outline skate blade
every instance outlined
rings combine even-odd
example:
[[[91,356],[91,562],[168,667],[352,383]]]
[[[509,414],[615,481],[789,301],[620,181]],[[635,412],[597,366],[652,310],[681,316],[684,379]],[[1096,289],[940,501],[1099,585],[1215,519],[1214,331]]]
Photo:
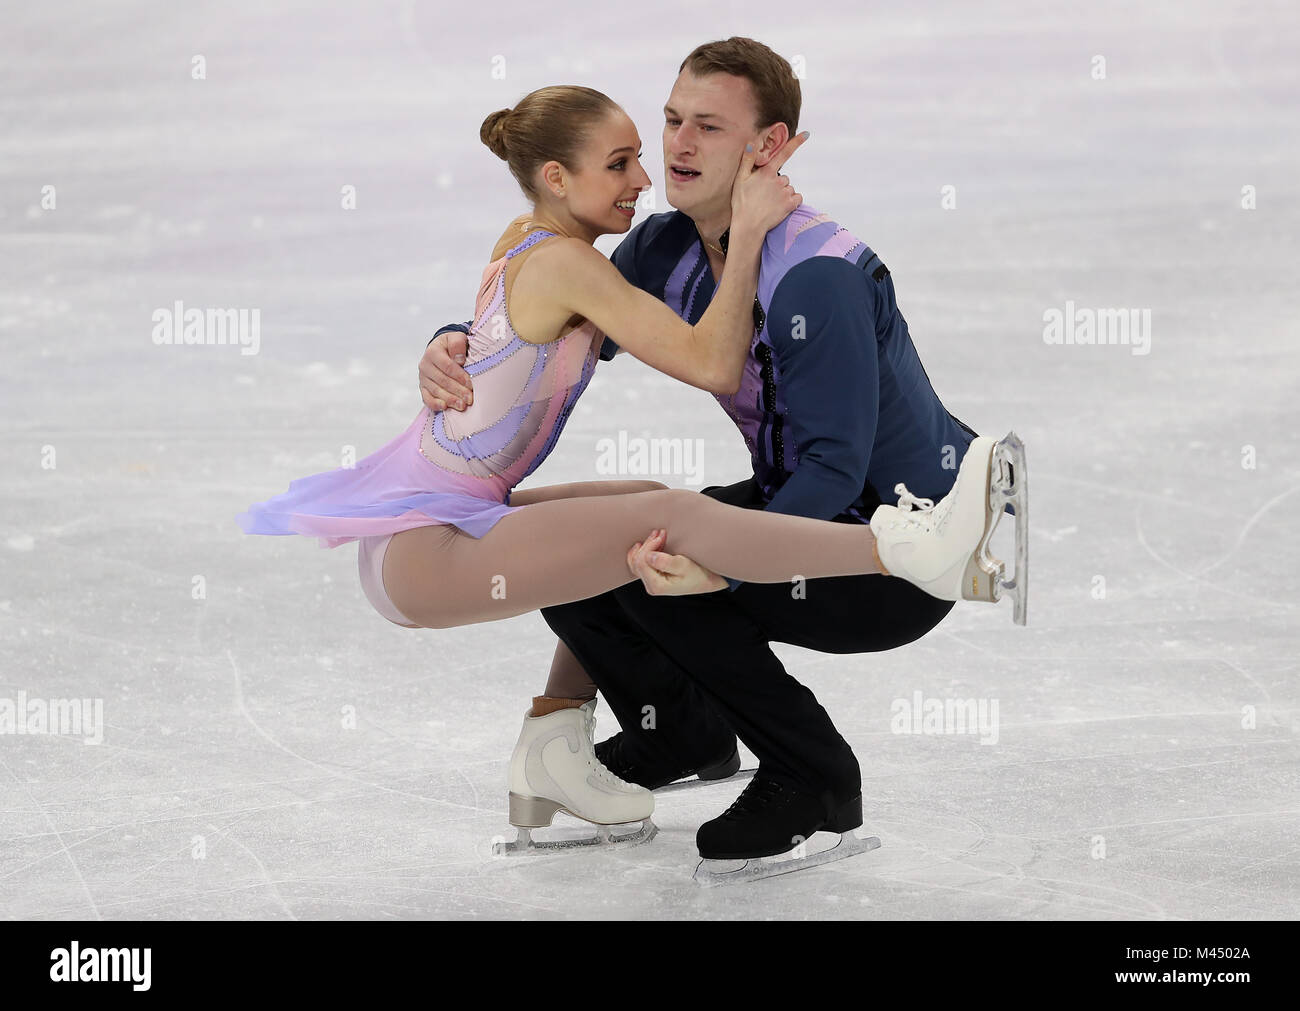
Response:
[[[704,780],[694,777],[674,782],[655,790],[654,794],[661,794],[714,785],[732,784],[750,779],[757,772],[756,768],[742,769],[725,778]]]
[[[752,858],[745,861],[702,859],[692,878],[702,887],[756,881],[838,861],[861,853],[880,848],[882,841],[876,836],[859,836],[860,828],[840,834],[838,841],[826,850],[810,855],[800,855],[800,846],[784,854],[768,857]],[[741,867],[728,867],[739,862]]]
[[[1012,506],[1015,526],[1014,537],[1014,574],[1008,579],[1002,562],[997,563],[999,569],[994,600],[1006,594],[1013,600],[1013,618],[1015,623],[1024,626],[1027,622],[1028,569],[1028,497],[1025,447],[1023,441],[1012,431],[994,446],[989,494],[989,505],[1000,521],[1008,504]],[[992,536],[992,527],[980,548],[986,557],[987,539]]]
[[[993,495],[995,475],[998,471],[998,444],[995,440],[989,450],[989,455],[984,474],[984,504],[983,533],[974,551],[968,559],[963,572],[960,587],[960,600],[995,603],[1000,599],[999,587],[1005,572],[1005,564],[990,554],[988,546],[1003,514],[994,506]]]
[[[658,833],[658,829],[651,819],[646,819],[637,830],[615,834],[613,829],[621,826],[595,825],[596,835],[566,839],[533,840],[530,828],[518,827],[516,840],[508,840],[499,837],[494,839],[492,845],[493,856],[512,856],[530,853],[556,852],[598,846],[629,846],[650,842]]]

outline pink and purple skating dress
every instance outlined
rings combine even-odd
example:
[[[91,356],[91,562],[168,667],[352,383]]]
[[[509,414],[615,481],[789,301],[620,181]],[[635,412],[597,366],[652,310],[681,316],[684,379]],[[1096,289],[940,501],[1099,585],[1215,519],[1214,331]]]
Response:
[[[510,321],[505,298],[505,267],[515,255],[554,233],[537,231],[484,269],[464,367],[474,382],[474,402],[465,411],[434,413],[425,407],[402,434],[355,465],[294,480],[284,494],[254,505],[237,518],[245,533],[275,535],[297,534],[319,537],[323,546],[334,547],[357,539],[384,537],[420,526],[450,524],[475,537],[484,536],[500,518],[518,509],[507,504],[512,488],[537,468],[553,448],[573,406],[591,378],[604,335],[589,321],[550,344],[533,344],[520,338]]]

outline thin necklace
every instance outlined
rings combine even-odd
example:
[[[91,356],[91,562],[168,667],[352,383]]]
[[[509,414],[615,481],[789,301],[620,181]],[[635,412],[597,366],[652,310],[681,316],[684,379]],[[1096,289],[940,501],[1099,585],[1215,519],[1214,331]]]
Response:
[[[530,218],[520,224],[519,229],[521,233],[525,233],[535,228],[546,231],[550,231],[553,234],[565,237],[570,237],[566,233],[559,231],[557,226],[551,226],[544,222],[539,223],[534,219]]]
[[[726,256],[726,245],[729,234],[729,227],[719,237],[719,245],[712,244],[700,234],[701,240],[706,246],[725,258]]]

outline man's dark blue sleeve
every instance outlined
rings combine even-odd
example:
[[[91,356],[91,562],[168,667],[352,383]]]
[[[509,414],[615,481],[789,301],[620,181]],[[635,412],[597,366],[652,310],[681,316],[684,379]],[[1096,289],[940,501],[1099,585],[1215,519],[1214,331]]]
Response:
[[[874,321],[873,291],[866,275],[849,261],[836,257],[812,257],[794,266],[779,283],[769,307],[767,326],[779,367],[789,433],[799,456],[793,472],[765,508],[769,511],[827,520],[840,514],[862,494],[876,432],[879,401],[879,369]],[[729,579],[732,590],[740,583]]]
[[[429,340],[428,344],[430,344],[440,335],[445,332],[458,331],[468,335],[472,320],[465,323],[455,323],[447,324],[439,328],[433,337]]]

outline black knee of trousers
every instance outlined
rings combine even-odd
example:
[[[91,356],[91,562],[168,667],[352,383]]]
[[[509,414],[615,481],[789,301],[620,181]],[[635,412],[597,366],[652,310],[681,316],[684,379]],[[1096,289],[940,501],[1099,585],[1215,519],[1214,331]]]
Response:
[[[540,610],[542,617],[556,635],[567,643],[567,637],[599,623],[620,608],[614,596],[614,590],[597,596],[562,604],[545,607]]]
[[[688,764],[720,758],[736,739],[733,731],[693,682],[623,608],[615,590],[598,596],[541,610],[549,626],[576,657],[599,690],[627,738],[625,747],[630,757],[661,765]]]
[[[727,592],[682,597],[649,595],[639,583],[626,585],[613,591],[624,610],[673,656],[717,711],[720,719],[753,751],[768,772],[781,775],[816,794],[829,787],[840,799],[861,790],[858,761],[811,690],[789,674],[771,649],[766,629]]]

